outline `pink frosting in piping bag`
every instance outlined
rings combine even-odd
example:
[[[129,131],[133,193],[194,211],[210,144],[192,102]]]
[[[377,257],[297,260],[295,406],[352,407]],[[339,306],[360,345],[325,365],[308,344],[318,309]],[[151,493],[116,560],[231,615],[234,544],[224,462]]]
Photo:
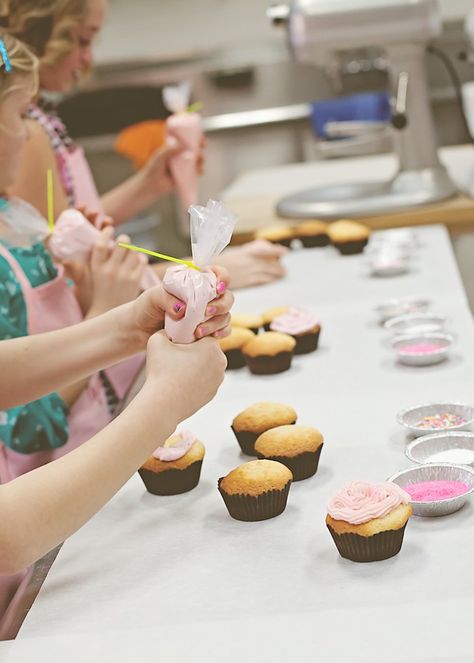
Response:
[[[74,209],[68,209],[60,215],[55,224],[53,232],[49,240],[49,248],[55,258],[61,261],[77,260],[82,262],[86,262],[94,244],[101,232],[86,219],[82,213]],[[155,272],[151,267],[147,267],[143,275],[141,283],[142,288],[146,289],[160,282],[159,278]]]
[[[191,89],[189,83],[183,83],[177,86],[166,86],[163,90],[163,97],[165,105],[173,114],[166,120],[168,137],[174,137],[187,148],[185,149],[171,159],[170,168],[173,179],[184,210],[188,210],[189,206],[196,202],[198,198],[198,182],[197,159],[203,135],[202,120],[200,115],[195,112],[186,112],[189,104]]]
[[[373,519],[383,517],[396,508],[401,504],[406,504],[410,502],[410,496],[395,483],[387,482],[371,484],[360,481],[354,481],[345,485],[330,501],[328,505],[328,513],[334,520],[342,520],[355,525],[361,524]]]
[[[169,338],[176,343],[190,343],[195,340],[194,333],[199,324],[205,320],[205,313],[208,303],[216,297],[217,278],[215,274],[209,267],[230,241],[237,217],[219,202],[210,199],[206,207],[198,206],[191,206],[189,210],[191,221],[191,237],[193,261],[200,271],[182,265],[174,267],[168,269],[163,280],[163,285],[166,291],[178,298],[186,304],[185,316],[178,321],[174,320],[169,316],[165,316],[165,330]]]

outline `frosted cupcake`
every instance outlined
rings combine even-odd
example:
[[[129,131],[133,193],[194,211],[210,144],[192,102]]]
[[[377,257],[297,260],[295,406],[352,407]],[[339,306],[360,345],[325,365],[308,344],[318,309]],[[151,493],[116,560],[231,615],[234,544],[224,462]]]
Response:
[[[291,471],[281,463],[267,460],[254,460],[239,466],[218,481],[218,489],[231,516],[237,520],[248,521],[257,521],[269,519],[281,514],[285,510],[292,477]]]
[[[199,482],[202,464],[205,453],[205,447],[192,432],[183,430],[180,434],[175,434],[166,440],[163,446],[157,448],[153,454],[138,471],[146,487],[147,491],[155,495],[175,495],[189,491],[196,487]]]
[[[274,307],[263,312],[262,316],[263,320],[263,326],[265,331],[270,331],[270,326],[273,320],[277,317],[287,312],[290,307],[287,305],[285,306]]]
[[[270,325],[270,330],[291,335],[296,341],[294,354],[306,354],[317,350],[321,329],[320,324],[318,320],[313,314],[291,306],[285,313],[274,318]]]
[[[406,524],[413,512],[410,502],[410,496],[397,485],[389,482],[371,484],[360,481],[355,481],[345,485],[329,502],[326,524],[341,556],[356,562],[367,562],[383,560],[394,556],[400,551]]]

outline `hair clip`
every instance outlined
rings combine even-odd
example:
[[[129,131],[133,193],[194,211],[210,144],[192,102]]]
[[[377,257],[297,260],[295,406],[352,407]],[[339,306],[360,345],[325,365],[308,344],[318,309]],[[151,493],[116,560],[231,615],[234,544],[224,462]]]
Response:
[[[11,63],[8,54],[7,49],[3,40],[1,38],[0,41],[0,55],[4,65],[6,73],[11,73],[12,69]]]

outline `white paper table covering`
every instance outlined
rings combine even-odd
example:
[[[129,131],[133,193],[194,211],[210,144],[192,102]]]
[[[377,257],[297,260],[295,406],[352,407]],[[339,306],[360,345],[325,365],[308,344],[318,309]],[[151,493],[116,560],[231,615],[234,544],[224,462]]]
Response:
[[[316,311],[322,322],[321,348],[315,353],[297,358],[291,371],[277,376],[250,376],[246,369],[229,373],[216,399],[186,423],[208,446],[201,482],[194,492],[164,499],[147,494],[137,474],[106,507],[64,545],[8,657],[8,662],[25,661],[27,651],[35,651],[35,661],[67,660],[90,660],[91,651],[101,652],[98,661],[129,661],[133,650],[139,660],[187,660],[218,660],[218,650],[226,662],[240,661],[246,651],[251,661],[285,661],[322,654],[321,661],[424,661],[461,660],[473,650],[470,625],[474,604],[472,553],[474,546],[474,518],[470,505],[454,515],[436,520],[411,518],[402,550],[395,558],[374,564],[355,564],[340,558],[324,524],[327,499],[348,479],[382,480],[411,463],[403,456],[407,438],[395,421],[395,413],[405,406],[439,398],[474,402],[474,329],[446,231],[440,227],[425,227],[416,231],[422,242],[410,274],[390,279],[368,278],[362,256],[342,257],[330,248],[293,252],[286,260],[290,276],[281,283],[237,293],[236,311],[258,311],[289,302]],[[241,455],[229,426],[234,415],[256,400],[278,400],[296,406],[300,423],[319,427],[326,439],[317,476],[291,486],[287,510],[281,517],[260,523],[243,523],[230,519],[216,487],[217,478],[248,458]],[[433,309],[447,315],[457,339],[451,359],[442,365],[420,368],[398,366],[373,315],[373,306],[390,296],[428,295],[433,301]]]

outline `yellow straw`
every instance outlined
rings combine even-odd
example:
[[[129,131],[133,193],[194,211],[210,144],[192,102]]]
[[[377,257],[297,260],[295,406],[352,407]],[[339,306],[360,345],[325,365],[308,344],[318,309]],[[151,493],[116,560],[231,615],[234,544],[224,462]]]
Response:
[[[193,262],[180,259],[152,251],[139,247],[119,242],[117,246],[139,252],[156,257],[169,261],[178,263],[183,264],[197,271],[200,271],[200,268],[196,266]]]
[[[53,183],[52,170],[48,168],[47,175],[47,198],[48,216],[48,220],[50,232],[53,232],[54,228],[54,216],[53,193]]]

